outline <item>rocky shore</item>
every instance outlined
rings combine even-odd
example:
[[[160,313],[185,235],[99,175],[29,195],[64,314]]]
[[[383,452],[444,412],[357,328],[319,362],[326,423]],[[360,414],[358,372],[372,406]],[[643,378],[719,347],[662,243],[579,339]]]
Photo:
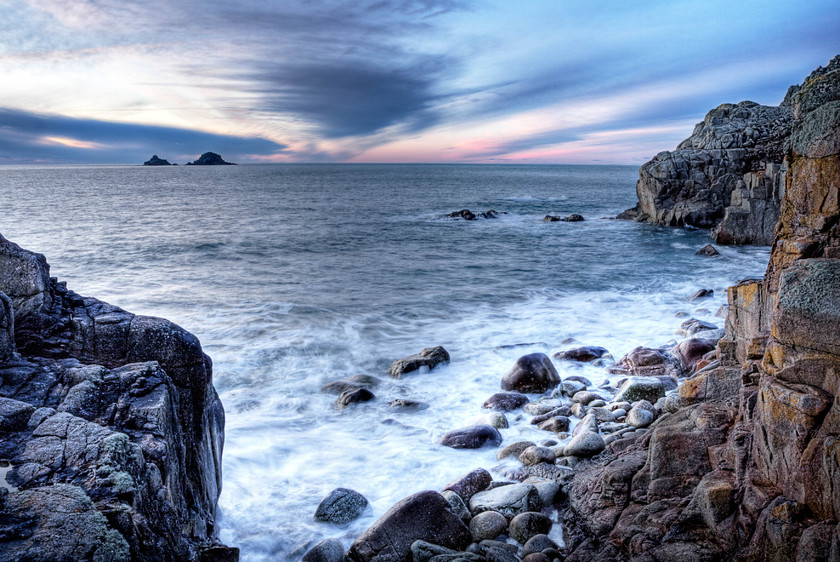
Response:
[[[739,156],[750,174],[786,170],[771,258],[764,278],[745,281],[729,289],[724,332],[693,318],[682,323],[683,342],[657,349],[637,348],[615,363],[603,347],[577,347],[555,355],[554,360],[597,362],[611,375],[606,384],[595,388],[585,377],[560,377],[551,358],[539,353],[523,356],[500,381],[500,392],[484,402],[490,412],[468,427],[456,429],[441,438],[441,445],[455,448],[496,447],[499,466],[478,468],[435,491],[422,491],[398,502],[355,540],[347,553],[334,538],[315,545],[302,557],[306,561],[553,561],[628,560],[639,561],[823,561],[840,560],[840,256],[840,57],[826,69],[818,69],[799,87],[791,90],[779,112],[742,104],[725,108],[709,119],[711,125],[732,112],[773,116],[771,121],[786,129],[784,145],[760,143]],[[545,431],[546,439],[536,442],[503,443],[498,429],[512,423],[532,423]],[[686,203],[666,221],[707,226],[717,211],[695,210]],[[392,370],[421,358],[444,357],[439,347],[396,362]],[[724,153],[709,158],[735,158]],[[739,150],[730,146],[708,150]],[[700,291],[688,300],[704,298]]]
[[[710,111],[701,123],[697,124],[691,136],[678,145],[676,150],[662,152],[641,167],[636,188],[638,201],[635,207],[624,212],[620,217],[669,226],[686,226],[711,229],[712,240],[721,244],[747,244],[770,245],[773,241],[785,188],[787,165],[786,154],[792,140],[794,117],[793,99],[804,86],[822,81],[840,67],[840,55],[824,67],[820,67],[805,79],[801,86],[791,86],[780,106],[764,106],[748,101],[724,104]]]
[[[238,550],[217,543],[216,507],[221,487],[221,458],[224,436],[224,411],[212,383],[212,365],[195,336],[165,319],[135,315],[101,301],[78,295],[50,275],[45,256],[25,250],[0,236],[0,561],[37,560],[203,560],[238,560]]]

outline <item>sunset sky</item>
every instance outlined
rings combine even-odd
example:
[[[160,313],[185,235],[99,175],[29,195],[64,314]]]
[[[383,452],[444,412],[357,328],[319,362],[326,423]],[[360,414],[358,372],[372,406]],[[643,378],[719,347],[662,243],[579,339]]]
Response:
[[[0,0],[0,163],[139,163],[155,154],[181,164],[210,149],[235,162],[368,162],[641,163],[686,138],[708,110],[722,103],[746,100],[778,105],[788,88],[840,52],[840,11],[837,0],[780,1],[540,0],[507,1],[433,0],[232,0],[227,2],[187,0]]]

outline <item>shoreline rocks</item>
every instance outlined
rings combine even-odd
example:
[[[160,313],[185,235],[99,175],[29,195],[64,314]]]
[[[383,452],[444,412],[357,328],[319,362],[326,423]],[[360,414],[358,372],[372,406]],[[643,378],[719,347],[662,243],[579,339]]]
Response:
[[[236,560],[239,550],[218,544],[215,509],[221,488],[221,460],[224,426],[224,411],[212,383],[212,364],[195,336],[167,320],[135,315],[96,299],[79,296],[50,275],[45,256],[28,252],[0,235],[0,339],[0,450],[10,466],[4,477],[10,487],[0,488],[0,519],[7,530],[0,539],[0,551],[6,559],[29,559]]]

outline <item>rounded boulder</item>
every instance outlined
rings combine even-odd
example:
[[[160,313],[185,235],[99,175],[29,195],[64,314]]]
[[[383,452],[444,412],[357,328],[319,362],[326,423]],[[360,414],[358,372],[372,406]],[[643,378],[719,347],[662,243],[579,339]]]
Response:
[[[519,358],[509,372],[505,374],[501,382],[501,386],[503,390],[527,393],[543,393],[555,387],[561,382],[558,374],[549,357],[543,353],[532,353]]]

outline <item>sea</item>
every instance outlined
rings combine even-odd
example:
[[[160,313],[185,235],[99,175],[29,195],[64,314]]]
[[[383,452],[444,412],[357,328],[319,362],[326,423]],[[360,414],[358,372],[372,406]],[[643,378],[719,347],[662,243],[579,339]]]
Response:
[[[604,346],[616,360],[638,345],[657,347],[680,339],[679,326],[690,316],[724,327],[716,313],[726,301],[726,288],[742,279],[763,275],[770,254],[767,247],[720,247],[718,258],[694,255],[710,239],[706,231],[666,228],[612,218],[635,203],[636,166],[283,164],[210,167],[79,166],[0,166],[0,234],[26,248],[46,255],[54,275],[82,295],[93,296],[136,313],[166,317],[197,335],[214,362],[214,382],[227,413],[219,519],[221,541],[240,548],[242,561],[298,560],[313,543],[335,537],[347,547],[395,502],[420,490],[437,489],[474,468],[483,467],[504,480],[495,449],[455,450],[438,445],[442,433],[471,424],[519,356],[536,352],[550,354],[579,345]],[[320,499],[338,487],[357,490],[370,502],[362,517],[342,526],[312,520]],[[372,401],[338,410],[335,396],[321,391],[323,384],[360,373],[380,378]],[[451,354],[451,363],[393,379],[386,372],[393,361],[439,344]],[[528,414],[508,413],[510,427],[501,431],[505,444],[524,439],[538,442],[552,437],[530,426]],[[596,386],[616,379],[602,367],[553,361],[561,376],[584,375]],[[448,216],[462,209],[499,211],[499,218],[469,221]],[[425,402],[428,408],[414,412],[397,412],[387,403],[400,398]],[[583,222],[545,222],[545,215],[582,214]],[[692,302],[686,300],[700,288],[714,289],[714,297]],[[562,542],[559,524],[551,535]]]

